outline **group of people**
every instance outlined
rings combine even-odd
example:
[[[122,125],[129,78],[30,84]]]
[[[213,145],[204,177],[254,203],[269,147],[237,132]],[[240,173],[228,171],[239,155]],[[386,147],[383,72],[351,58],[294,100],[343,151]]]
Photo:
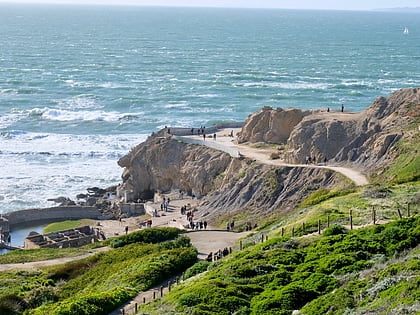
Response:
[[[227,222],[226,227],[227,231],[233,231],[234,229],[234,222],[232,219],[232,222]]]
[[[316,158],[315,156],[311,157],[312,156],[306,156],[305,159],[305,164],[315,164],[317,163]],[[323,163],[327,163],[327,161],[328,161],[326,157],[324,157]]]
[[[194,212],[190,210],[191,211],[187,211],[187,206],[185,205],[181,207],[181,215],[186,215],[186,217],[189,223],[189,227],[193,230],[207,229],[207,225],[208,225],[207,221],[202,221],[194,222]]]
[[[228,254],[232,253],[232,249],[230,246],[229,250],[227,247],[222,250],[220,249],[216,252],[213,254],[211,251],[208,255],[206,259],[206,261],[210,262],[215,261],[222,258],[223,257],[227,256]]]
[[[169,197],[167,198],[164,197],[160,207],[161,207],[161,211],[163,211],[167,212],[169,207],[170,198]]]

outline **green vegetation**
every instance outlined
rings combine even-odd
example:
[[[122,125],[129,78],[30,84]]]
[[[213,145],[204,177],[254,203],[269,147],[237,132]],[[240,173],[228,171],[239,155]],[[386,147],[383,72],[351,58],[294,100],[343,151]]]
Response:
[[[61,249],[47,248],[38,249],[18,250],[11,251],[7,253],[0,256],[0,264],[5,264],[18,263],[38,261],[47,260],[66,257],[73,257],[82,255],[92,251],[86,247],[82,247],[80,248],[65,248]]]
[[[59,222],[55,222],[48,225],[43,229],[43,234],[71,229],[73,229],[79,227],[88,225],[93,226],[95,221],[90,219],[82,219],[78,220],[68,220]]]
[[[390,314],[402,309],[420,309],[418,287],[420,279],[419,245],[420,235],[420,216],[362,229],[350,231],[338,226],[333,226],[326,230],[323,235],[313,238],[292,239],[284,238],[276,238],[245,249],[203,268],[208,271],[197,278],[184,282],[172,289],[171,293],[161,299],[142,306],[140,314],[291,314],[293,310],[302,309],[303,314],[342,314],[357,309],[368,309],[377,313]]]
[[[420,140],[420,132],[418,131],[414,133],[414,134],[412,139],[399,141],[395,146],[396,150],[398,151],[398,155],[391,165],[383,174],[375,176],[375,180],[378,182],[384,182],[386,181],[394,183],[401,183],[419,180],[420,178],[420,151],[418,147]]]
[[[165,279],[185,270],[196,262],[197,252],[191,245],[189,239],[183,236],[179,236],[179,231],[171,228],[154,228],[141,230],[129,238],[130,234],[114,239],[113,243],[117,248],[97,254],[88,258],[61,265],[47,267],[34,271],[12,271],[0,273],[0,314],[6,314],[71,314],[106,314],[141,291],[156,285]]]

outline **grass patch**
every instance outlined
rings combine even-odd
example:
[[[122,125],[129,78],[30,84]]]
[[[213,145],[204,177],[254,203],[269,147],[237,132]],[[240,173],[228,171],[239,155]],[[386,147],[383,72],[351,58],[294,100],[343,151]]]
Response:
[[[91,250],[87,248],[81,247],[83,248],[64,248],[60,249],[48,248],[34,249],[22,250],[20,249],[11,251],[3,255],[0,255],[0,264],[20,263],[47,260],[68,257],[73,257],[82,255],[91,252]]]
[[[59,222],[55,222],[48,225],[43,229],[43,234],[71,229],[77,228],[79,227],[88,225],[91,226],[95,225],[96,220],[88,219],[81,219],[79,220],[68,220]]]

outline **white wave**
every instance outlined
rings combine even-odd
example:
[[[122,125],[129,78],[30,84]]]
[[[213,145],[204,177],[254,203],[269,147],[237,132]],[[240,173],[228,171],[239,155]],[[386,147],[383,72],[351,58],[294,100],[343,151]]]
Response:
[[[60,108],[71,109],[87,109],[94,108],[98,109],[103,107],[103,105],[99,104],[98,103],[93,95],[87,94],[81,94],[76,96],[58,101],[58,104]]]
[[[41,119],[56,121],[94,121],[117,122],[123,120],[127,117],[133,117],[140,116],[144,113],[122,113],[114,111],[109,112],[100,110],[69,110],[57,108],[52,108],[47,107],[43,108],[34,108],[26,112],[30,115],[39,116],[43,117]],[[89,108],[89,106],[96,107],[93,103],[84,99],[80,100],[71,100],[69,104],[75,104],[74,108],[80,106],[83,108]],[[59,104],[64,107],[65,102]]]
[[[87,187],[95,186],[106,187],[120,183],[122,170],[117,164],[117,160],[123,155],[127,154],[133,147],[146,139],[146,135],[71,135],[67,134],[61,135],[57,134],[18,132],[0,136],[0,164],[4,166],[0,175],[0,196],[4,196],[0,201],[0,213],[32,207],[43,207],[51,205],[46,199],[54,197],[65,196],[74,199],[77,194],[86,192]]]
[[[234,86],[253,87],[267,87],[271,88],[292,89],[315,89],[324,90],[328,89],[332,87],[332,84],[325,83],[321,83],[299,82],[267,82],[264,81],[260,82],[253,82],[239,83],[235,83]]]

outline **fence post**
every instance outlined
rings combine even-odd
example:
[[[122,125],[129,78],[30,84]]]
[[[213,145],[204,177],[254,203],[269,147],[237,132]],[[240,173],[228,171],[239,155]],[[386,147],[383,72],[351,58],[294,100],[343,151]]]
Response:
[[[138,305],[139,304],[135,303],[135,310],[136,314],[138,310]]]
[[[374,226],[376,223],[376,211],[374,206],[372,206],[372,219]]]
[[[244,249],[243,248],[242,244],[242,240],[240,240],[240,250]]]
[[[281,231],[281,235],[283,238],[284,234],[284,229],[282,226]]]
[[[292,237],[294,237],[294,227],[292,227]]]
[[[160,289],[160,295],[162,298],[163,294],[163,288],[165,287],[161,286]]]
[[[305,232],[305,224],[306,223],[302,222],[302,231],[303,235],[307,234]]]
[[[153,291],[153,301],[156,297],[156,291]]]
[[[171,290],[171,281],[168,281],[168,292],[172,291]]]
[[[329,228],[330,224],[330,216],[327,216],[327,228]]]
[[[322,220],[318,219],[318,234],[321,234],[321,221]]]
[[[143,297],[143,304],[147,303],[146,302],[146,297]]]
[[[350,212],[349,216],[350,222],[350,228],[352,231],[353,227],[352,212],[352,211],[350,208],[349,214]]]
[[[407,203],[407,217],[410,217],[410,203]]]
[[[124,307],[121,311],[122,315],[125,315],[125,310]]]
[[[265,235],[261,234],[261,243],[265,242],[264,241],[264,236]]]
[[[402,219],[402,215],[400,209],[398,208],[397,207],[397,211],[400,219]]]

